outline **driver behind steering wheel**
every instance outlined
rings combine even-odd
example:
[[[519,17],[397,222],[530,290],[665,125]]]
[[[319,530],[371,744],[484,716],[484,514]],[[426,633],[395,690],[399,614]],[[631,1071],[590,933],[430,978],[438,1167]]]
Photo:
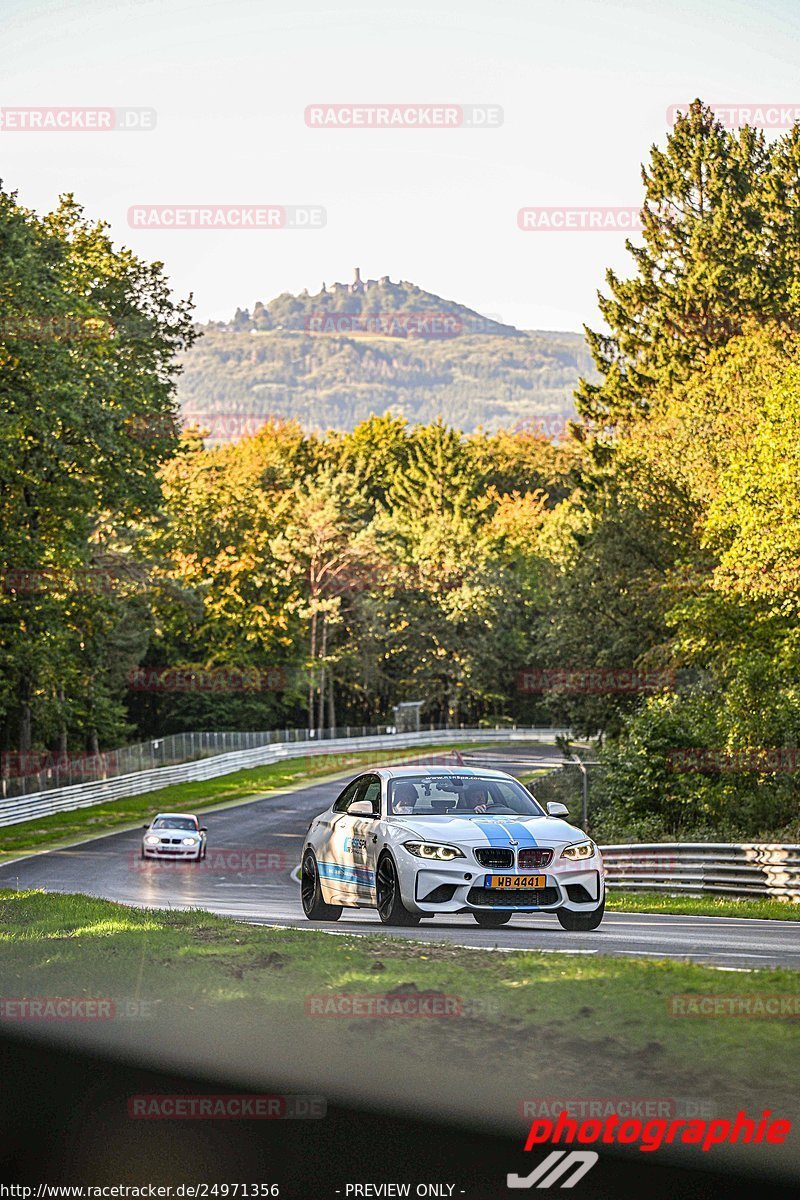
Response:
[[[464,808],[475,813],[487,813],[489,806],[489,796],[487,788],[482,784],[472,784],[467,787],[464,792],[463,801]]]

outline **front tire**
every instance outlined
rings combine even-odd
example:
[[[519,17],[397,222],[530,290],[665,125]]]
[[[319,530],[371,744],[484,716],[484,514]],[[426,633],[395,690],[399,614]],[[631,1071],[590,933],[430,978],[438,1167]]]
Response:
[[[497,928],[507,923],[511,918],[511,912],[478,911],[473,911],[473,916],[479,926],[487,928]]]
[[[301,872],[301,900],[305,916],[310,920],[333,922],[338,921],[342,913],[342,907],[328,904],[323,900],[316,858],[312,851],[308,851],[304,857]]]
[[[409,927],[419,925],[420,917],[408,911],[402,901],[396,866],[390,854],[383,854],[377,865],[376,880],[376,896],[378,913],[383,924]]]
[[[564,930],[572,932],[588,932],[596,930],[600,925],[604,915],[605,901],[605,895],[600,905],[594,911],[587,913],[576,913],[562,908],[555,911],[559,922]]]

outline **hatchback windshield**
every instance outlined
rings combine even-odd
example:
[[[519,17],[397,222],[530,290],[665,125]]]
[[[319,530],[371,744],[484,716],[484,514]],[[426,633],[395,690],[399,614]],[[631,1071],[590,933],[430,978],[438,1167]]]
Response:
[[[389,781],[389,813],[393,815],[442,816],[509,816],[540,817],[545,815],[543,810],[525,788],[515,780],[473,776],[459,776],[421,775]]]
[[[190,817],[159,817],[152,823],[152,828],[157,829],[197,830],[196,824]]]

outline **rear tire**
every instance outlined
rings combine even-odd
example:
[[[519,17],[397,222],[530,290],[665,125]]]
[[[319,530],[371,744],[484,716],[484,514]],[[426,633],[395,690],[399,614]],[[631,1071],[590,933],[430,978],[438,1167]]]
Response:
[[[473,916],[479,926],[487,928],[497,928],[507,923],[511,919],[512,913],[508,912],[473,911]]]
[[[563,929],[573,932],[588,932],[596,930],[601,923],[604,914],[605,900],[605,895],[598,908],[588,913],[577,913],[561,908],[556,911],[557,918]]]
[[[301,872],[301,899],[304,913],[308,920],[333,922],[338,921],[342,913],[342,907],[326,903],[322,896],[318,869],[315,855],[309,850],[304,857]]]
[[[406,910],[401,898],[396,866],[390,854],[384,853],[378,861],[376,875],[376,896],[378,913],[382,923],[392,926],[416,926],[420,921],[420,917]]]

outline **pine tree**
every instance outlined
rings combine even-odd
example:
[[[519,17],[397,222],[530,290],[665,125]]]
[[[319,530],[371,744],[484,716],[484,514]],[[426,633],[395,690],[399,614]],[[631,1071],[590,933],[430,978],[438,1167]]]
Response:
[[[709,352],[740,332],[748,317],[792,322],[800,304],[796,269],[800,252],[800,225],[796,205],[800,152],[797,129],[769,148],[762,132],[745,127],[737,133],[725,130],[710,108],[695,100],[685,115],[680,115],[663,151],[653,146],[649,166],[644,168],[643,245],[626,244],[635,261],[636,274],[625,280],[609,269],[606,278],[611,295],[599,295],[599,307],[610,332],[605,334],[585,329],[593,357],[602,377],[600,384],[582,380],[576,396],[579,413],[596,427],[608,427],[646,413],[655,387],[676,383],[704,365]]]

